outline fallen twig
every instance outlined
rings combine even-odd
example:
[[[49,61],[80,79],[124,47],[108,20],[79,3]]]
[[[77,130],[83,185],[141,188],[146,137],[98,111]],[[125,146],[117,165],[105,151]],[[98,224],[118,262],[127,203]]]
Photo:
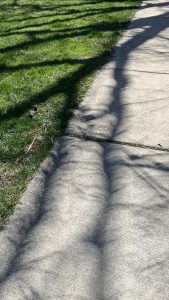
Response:
[[[38,136],[35,136],[32,141],[30,145],[29,145],[27,150],[24,155],[23,155],[15,161],[17,162],[15,163],[20,163],[23,159],[24,158],[26,157],[29,152],[30,152],[35,142],[38,138]]]

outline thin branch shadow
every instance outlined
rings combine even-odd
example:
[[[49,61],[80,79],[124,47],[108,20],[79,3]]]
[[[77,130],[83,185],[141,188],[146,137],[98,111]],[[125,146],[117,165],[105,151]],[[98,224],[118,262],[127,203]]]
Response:
[[[155,230],[160,230],[160,226],[166,226],[166,219],[163,220],[163,212],[169,209],[168,190],[165,180],[169,170],[167,163],[167,153],[144,150],[139,156],[131,147],[84,141],[68,137],[60,139],[51,152],[46,163],[42,167],[40,173],[35,179],[38,190],[31,190],[31,199],[26,212],[23,206],[18,207],[3,236],[4,240],[12,249],[7,252],[0,277],[1,291],[6,291],[13,284],[15,288],[14,297],[21,289],[19,283],[23,283],[30,291],[30,297],[22,293],[24,299],[34,299],[42,297],[55,297],[63,299],[94,299],[100,300],[113,298],[113,290],[117,291],[118,287],[115,282],[109,282],[113,277],[114,267],[108,265],[115,256],[118,265],[119,240],[124,238],[125,232],[120,231],[120,227],[118,219],[124,211],[128,211],[135,221],[132,228],[137,234],[142,230],[141,238],[149,233],[153,234]],[[124,117],[124,106],[122,102],[122,92],[129,82],[124,72],[128,60],[129,54],[149,39],[154,38],[168,26],[167,22],[160,22],[161,18],[169,18],[168,12],[161,15],[133,20],[130,28],[137,29],[142,28],[144,32],[138,32],[117,49],[113,59],[115,63],[113,74],[116,84],[112,92],[112,101],[104,110],[100,110],[98,120],[106,114],[115,115],[117,120],[115,126],[111,128],[111,139],[116,139],[119,133],[119,128],[122,122],[128,122]],[[62,92],[66,94],[67,100],[65,107],[65,111],[74,106],[73,98],[77,91],[77,86],[79,78],[92,72],[104,60],[106,53],[101,56],[86,60],[80,69],[59,82],[36,95],[23,104],[19,104],[16,109],[1,117],[8,118],[15,114],[20,115],[28,109],[30,104],[37,102],[39,98],[42,103],[50,96]],[[158,260],[143,266],[141,272],[164,264],[168,256],[163,261]],[[134,185],[132,180],[136,181],[138,194],[131,196],[128,186]],[[87,108],[80,112],[90,119],[97,117]],[[146,192],[151,191],[150,196],[145,196],[148,202],[140,201],[144,198],[142,189]],[[83,28],[79,35],[87,34],[91,29]],[[41,284],[36,286],[37,272],[41,273],[38,278]],[[78,60],[68,60],[71,64],[82,63]],[[28,68],[32,65],[24,65],[17,68]],[[105,251],[107,247],[111,247],[109,251]],[[18,229],[14,226],[18,222]],[[74,288],[78,286],[79,292]],[[110,25],[105,24],[105,28]],[[107,30],[112,30],[112,26]],[[97,26],[96,31],[100,30]],[[108,59],[112,60],[112,56]],[[67,122],[63,119],[63,123]]]

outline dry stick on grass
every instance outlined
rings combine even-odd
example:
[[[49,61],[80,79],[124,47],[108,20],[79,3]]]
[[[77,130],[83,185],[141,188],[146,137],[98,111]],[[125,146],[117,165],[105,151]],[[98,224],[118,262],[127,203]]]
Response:
[[[16,160],[16,163],[20,163],[23,159],[23,157],[24,159],[31,150],[34,144],[38,137],[39,136],[35,136],[32,141],[27,150],[25,154]]]

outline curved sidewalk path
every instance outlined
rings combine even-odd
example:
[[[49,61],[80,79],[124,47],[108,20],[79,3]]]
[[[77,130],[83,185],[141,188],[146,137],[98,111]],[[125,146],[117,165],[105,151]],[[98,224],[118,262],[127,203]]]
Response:
[[[146,0],[142,5],[107,63],[101,69],[89,91],[70,123],[66,135],[58,140],[53,149],[33,179],[5,229],[0,234],[0,300],[46,300],[50,299],[75,300],[161,300],[169,300],[169,104],[169,0]]]

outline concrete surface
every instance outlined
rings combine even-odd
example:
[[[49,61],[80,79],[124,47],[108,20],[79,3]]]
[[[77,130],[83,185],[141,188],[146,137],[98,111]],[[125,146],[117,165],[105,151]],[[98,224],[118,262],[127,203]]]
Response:
[[[169,245],[169,204],[168,200],[169,188],[169,162],[168,153],[133,147],[86,141],[65,137],[58,141],[50,156],[44,164],[41,171],[30,185],[25,196],[28,202],[23,199],[22,204],[18,206],[6,230],[1,233],[0,239],[0,260],[1,270],[0,299],[10,300],[33,299],[132,299],[169,299],[169,257],[168,253]],[[39,185],[39,180],[45,186],[43,191]]]
[[[144,1],[141,7],[136,14],[128,29],[117,45],[117,49],[108,62],[98,74],[95,80],[83,102],[77,111],[75,111],[75,115],[69,126],[68,132],[73,135],[77,134],[82,137],[97,137],[103,139],[115,140],[154,146],[160,144],[165,148],[169,147],[168,131],[169,129],[169,109],[168,105],[169,97],[169,93],[168,89],[169,85],[169,1]]]
[[[4,230],[0,232],[0,300],[44,300],[49,299],[80,300],[169,300],[169,176],[169,152],[142,148],[146,145],[157,146],[163,150],[169,146],[168,131],[169,127],[168,98],[168,81],[169,77],[168,64],[168,25],[169,1],[161,0],[145,1],[133,20],[129,29],[119,42],[116,51],[98,74],[84,101],[70,123],[68,133],[74,137],[66,136],[59,139],[30,184]],[[110,140],[120,141],[121,144],[110,143]],[[133,143],[127,146],[122,142]],[[104,140],[99,143],[96,138]]]

